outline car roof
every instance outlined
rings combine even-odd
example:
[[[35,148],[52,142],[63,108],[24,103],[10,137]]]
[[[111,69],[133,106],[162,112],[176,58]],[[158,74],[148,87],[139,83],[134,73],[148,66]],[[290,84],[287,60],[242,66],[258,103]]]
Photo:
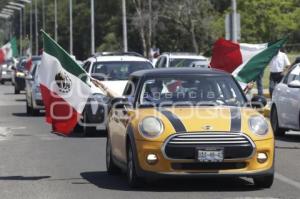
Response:
[[[134,56],[128,55],[123,55],[121,56],[96,56],[88,58],[87,61],[96,62],[94,61],[99,62],[103,62],[120,61],[139,61],[152,63],[149,60],[143,57]]]
[[[138,77],[156,77],[165,76],[163,77],[170,75],[170,76],[175,75],[207,75],[226,76],[230,76],[232,75],[228,73],[220,70],[208,68],[163,68],[154,68],[156,69],[143,70],[132,73],[131,76]]]
[[[205,57],[204,56],[190,53],[164,53],[161,55],[166,55],[170,57],[171,58],[177,58],[192,59],[203,59],[201,60],[206,61],[209,60]]]

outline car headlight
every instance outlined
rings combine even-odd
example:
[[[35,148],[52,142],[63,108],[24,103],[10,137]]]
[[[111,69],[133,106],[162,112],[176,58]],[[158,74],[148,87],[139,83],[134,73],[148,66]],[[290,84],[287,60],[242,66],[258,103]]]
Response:
[[[268,124],[265,118],[261,116],[257,115],[258,116],[252,116],[249,120],[249,126],[252,132],[258,135],[266,135],[269,129]]]
[[[161,120],[155,117],[150,117],[152,116],[148,117],[147,117],[142,120],[139,125],[139,129],[142,136],[146,138],[150,138],[152,139],[157,137],[163,132],[163,128],[164,128],[163,124]]]
[[[16,75],[18,77],[24,77],[26,75],[22,72],[17,72]]]

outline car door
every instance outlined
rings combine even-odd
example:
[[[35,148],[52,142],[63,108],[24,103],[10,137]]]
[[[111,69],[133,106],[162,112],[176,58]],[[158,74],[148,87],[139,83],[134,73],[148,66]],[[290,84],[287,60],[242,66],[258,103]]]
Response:
[[[276,105],[279,121],[280,126],[283,127],[293,128],[294,119],[290,118],[296,113],[294,113],[295,111],[291,109],[293,106],[291,104],[293,100],[292,98],[294,94],[292,93],[292,89],[288,87],[288,84],[296,78],[294,74],[293,75],[294,67],[284,78],[282,82],[275,87],[274,98],[275,103],[276,101]]]
[[[287,118],[285,119],[289,120],[288,124],[290,128],[295,129],[299,129],[299,123],[300,103],[300,89],[298,88],[293,88],[288,86],[287,91],[287,99],[286,103],[287,113]],[[290,72],[288,80],[288,84],[293,81],[296,80],[300,80],[300,66],[298,66],[294,68]]]
[[[28,103],[31,105],[29,106],[33,106],[32,103],[32,99],[33,85],[35,76],[36,66],[37,65],[33,65],[33,66],[28,73],[25,78],[25,84],[26,84],[25,88],[28,101]]]
[[[138,82],[138,78],[131,78],[128,82],[123,94],[128,100],[129,103],[123,108],[112,108],[110,115],[111,114],[109,121],[109,129],[112,147],[112,152],[117,159],[123,162],[126,162],[126,133],[128,125],[130,120],[129,111],[132,107],[133,101],[135,94],[136,87]]]

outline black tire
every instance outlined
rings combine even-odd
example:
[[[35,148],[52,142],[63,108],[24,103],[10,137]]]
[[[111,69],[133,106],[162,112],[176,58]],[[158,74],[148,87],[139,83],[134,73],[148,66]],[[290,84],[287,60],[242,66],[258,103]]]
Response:
[[[31,99],[31,106],[32,104],[31,111],[31,115],[36,116],[38,116],[40,113],[39,109],[34,109],[33,104],[32,97]]]
[[[32,107],[31,111],[32,109],[32,115],[34,116],[38,116],[40,114],[40,110],[38,109],[33,109]]]
[[[141,186],[141,180],[138,176],[136,172],[135,159],[133,151],[132,146],[129,144],[127,152],[127,177],[128,183],[131,188],[137,188]]]
[[[285,132],[286,130],[280,127],[279,124],[277,111],[276,107],[273,107],[271,111],[271,123],[274,133],[275,136],[284,136],[285,134]]]
[[[31,115],[32,113],[32,109],[29,105],[27,99],[26,100],[26,111],[27,115]]]
[[[20,94],[20,90],[18,89],[16,84],[15,83],[14,90],[14,94]]]
[[[4,80],[0,80],[0,82],[3,86],[5,82]]]
[[[88,126],[89,124],[88,118],[85,110],[84,110],[82,115],[83,115],[82,123],[83,123],[81,135],[80,133],[80,136],[85,137],[91,136],[95,134],[95,130],[97,130],[93,127]]]
[[[121,170],[117,166],[113,161],[112,157],[111,144],[110,140],[111,139],[107,138],[106,149],[106,163],[107,173],[110,175],[119,174]]]
[[[274,174],[271,174],[269,175],[254,177],[253,178],[254,183],[257,188],[270,188],[272,186],[274,179]]]

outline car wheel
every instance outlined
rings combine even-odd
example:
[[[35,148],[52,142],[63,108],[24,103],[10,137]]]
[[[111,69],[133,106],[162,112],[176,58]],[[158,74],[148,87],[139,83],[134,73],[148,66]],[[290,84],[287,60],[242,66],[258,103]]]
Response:
[[[111,143],[109,138],[107,138],[106,149],[106,166],[108,174],[110,174],[111,175],[120,173],[120,168],[117,167],[113,161],[112,156],[112,150]]]
[[[34,116],[38,116],[40,113],[39,109],[33,109],[32,107],[31,111],[32,109],[32,115]]]
[[[140,186],[141,186],[141,179],[137,176],[135,164],[135,160],[132,148],[130,144],[129,144],[127,152],[127,177],[129,185],[132,188],[136,188]]]
[[[26,111],[27,115],[31,115],[32,113],[32,108],[29,106],[28,101],[27,99],[26,102]]]
[[[281,128],[280,129],[278,118],[277,109],[274,107],[271,112],[271,123],[274,133],[275,136],[283,136],[285,133],[285,129]]]
[[[274,179],[274,174],[270,174],[270,175],[263,176],[253,177],[253,180],[256,187],[261,188],[270,188],[272,186]]]
[[[1,80],[0,82],[2,85],[6,82],[4,80]]]
[[[85,137],[93,135],[95,131],[95,128],[88,126],[89,123],[86,111],[83,112],[83,117],[82,121],[83,125],[82,127],[82,131],[80,135],[80,136]]]
[[[31,103],[32,107],[31,108],[31,112],[33,116],[38,116],[40,113],[39,109],[34,109],[32,98],[31,99]]]
[[[18,89],[16,84],[15,83],[14,90],[14,94],[20,94],[20,90]]]

